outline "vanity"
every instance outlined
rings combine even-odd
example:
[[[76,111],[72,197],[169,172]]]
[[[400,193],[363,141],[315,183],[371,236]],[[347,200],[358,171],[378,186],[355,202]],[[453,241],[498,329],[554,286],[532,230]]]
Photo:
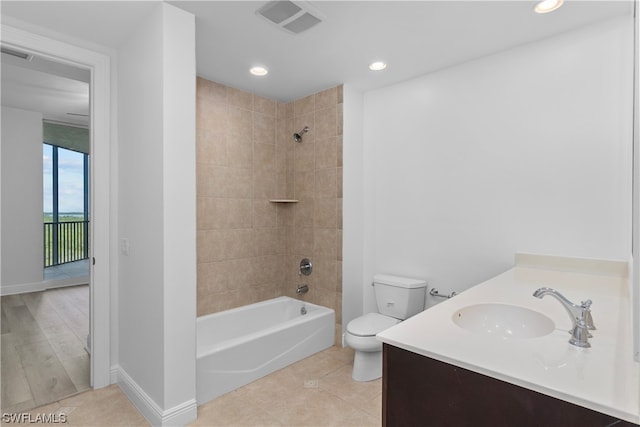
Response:
[[[631,309],[627,263],[525,254],[517,254],[515,267],[378,334],[383,346],[383,426],[631,426],[640,423],[640,364],[633,360]],[[589,348],[569,344],[573,323],[566,307],[553,297],[536,298],[532,295],[540,288],[553,288],[577,305],[589,298],[593,302],[590,308],[595,327],[588,339]]]

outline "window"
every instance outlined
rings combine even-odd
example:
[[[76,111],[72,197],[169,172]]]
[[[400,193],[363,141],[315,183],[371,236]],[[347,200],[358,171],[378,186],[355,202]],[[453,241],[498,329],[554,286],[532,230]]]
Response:
[[[89,196],[88,191],[89,161],[88,154],[75,151],[44,142],[43,147],[43,178],[44,262],[45,267],[56,265],[88,258],[89,252]]]

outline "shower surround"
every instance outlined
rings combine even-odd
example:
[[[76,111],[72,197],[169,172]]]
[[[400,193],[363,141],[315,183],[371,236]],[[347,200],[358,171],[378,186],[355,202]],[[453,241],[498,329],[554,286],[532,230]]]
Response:
[[[209,314],[281,296],[288,296],[335,309],[338,332],[341,324],[342,297],[342,85],[287,103],[278,102],[198,77],[197,82],[197,157],[198,299],[197,304],[198,316]],[[314,265],[313,275],[307,277],[297,275],[301,258],[310,258]],[[300,143],[294,141],[293,134],[306,126],[310,127]],[[302,297],[296,294],[296,285],[309,284],[310,291]],[[299,203],[272,203],[271,199],[296,199]]]

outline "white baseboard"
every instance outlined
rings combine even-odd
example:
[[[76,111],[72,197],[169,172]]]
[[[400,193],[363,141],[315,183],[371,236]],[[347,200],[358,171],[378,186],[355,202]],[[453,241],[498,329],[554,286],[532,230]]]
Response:
[[[80,285],[88,284],[90,279],[88,275],[85,276],[68,279],[47,280],[31,283],[8,285],[2,285],[0,288],[0,294],[1,296],[27,293],[32,292],[42,291],[55,288]]]
[[[89,283],[90,279],[89,275],[85,275],[87,276],[83,276],[77,277],[64,279],[48,280],[44,281],[43,283],[46,289],[50,289],[69,286],[83,285]]]
[[[8,295],[12,295],[33,292],[46,290],[43,280],[39,282],[10,285],[2,285],[0,289],[0,295],[4,296]]]
[[[113,380],[114,374],[117,379],[118,384],[125,394],[134,405],[152,426],[184,426],[195,421],[197,417],[197,404],[195,398],[173,407],[166,410],[161,409],[159,405],[120,367],[112,367],[111,374]]]

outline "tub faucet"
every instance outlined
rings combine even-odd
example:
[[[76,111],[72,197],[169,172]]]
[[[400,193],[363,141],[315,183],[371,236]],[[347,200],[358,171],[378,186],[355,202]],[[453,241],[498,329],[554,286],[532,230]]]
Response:
[[[308,285],[304,284],[302,285],[298,285],[296,291],[297,294],[303,294],[307,293],[309,289]]]
[[[591,347],[587,339],[593,336],[588,331],[597,329],[593,323],[590,308],[592,301],[590,300],[582,301],[580,306],[571,302],[559,292],[552,288],[544,287],[537,289],[532,296],[542,299],[546,295],[550,295],[559,301],[566,310],[572,320],[573,328],[568,332],[572,335],[569,341],[572,345],[583,347]]]

